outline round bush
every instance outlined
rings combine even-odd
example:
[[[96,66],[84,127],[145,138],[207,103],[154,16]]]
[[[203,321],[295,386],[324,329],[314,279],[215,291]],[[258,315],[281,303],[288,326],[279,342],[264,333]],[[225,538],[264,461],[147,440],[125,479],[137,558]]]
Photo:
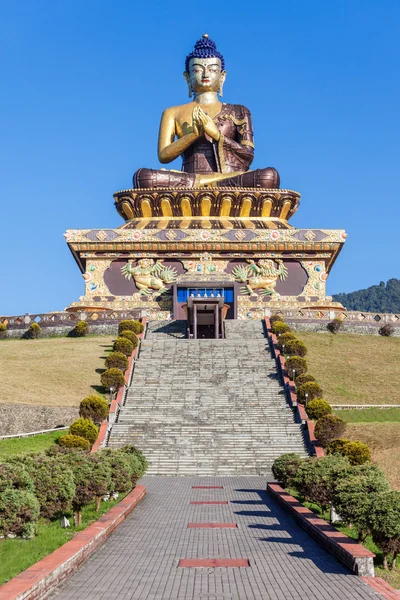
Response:
[[[73,335],[76,337],[83,337],[87,335],[89,331],[89,326],[87,322],[82,320],[78,321],[73,330]]]
[[[125,330],[120,333],[120,337],[125,338],[132,342],[134,348],[136,348],[138,346],[139,340],[136,334],[132,331],[128,330]]]
[[[330,404],[326,400],[315,398],[308,402],[306,408],[309,418],[313,420],[317,420],[328,414],[332,413],[332,408]]]
[[[282,321],[276,321],[271,325],[271,329],[273,333],[277,335],[285,333],[292,331],[291,330],[290,326]]]
[[[121,352],[111,352],[106,359],[105,364],[107,368],[117,368],[124,372],[127,370],[129,364],[126,355]]]
[[[89,419],[79,418],[72,423],[69,429],[69,433],[72,435],[79,436],[87,440],[92,444],[96,441],[98,434],[98,429],[94,423]]]
[[[126,338],[118,337],[115,341],[113,346],[113,350],[116,352],[120,352],[124,354],[126,357],[131,356],[132,352],[133,352],[134,346],[132,342]]]
[[[125,445],[119,450],[129,456],[127,457],[134,457],[137,461],[139,466],[132,462],[131,466],[135,474],[137,479],[140,479],[144,475],[148,468],[148,462],[143,453],[133,445]]]
[[[348,458],[351,465],[355,466],[364,464],[371,461],[371,453],[369,447],[365,444],[359,441],[353,441],[340,438],[341,439],[336,439],[329,443],[327,447],[327,454],[339,454]]]
[[[133,478],[132,463],[127,454],[118,450],[106,449],[101,452],[100,454],[108,464],[111,470],[111,492],[125,493],[131,490],[133,485]]]
[[[287,354],[293,356],[297,356],[304,357],[307,353],[307,348],[305,344],[300,340],[296,339],[291,339],[293,340],[289,340],[285,346],[285,354]]]
[[[307,363],[305,359],[299,356],[292,356],[287,359],[285,364],[288,375],[293,380],[293,369],[295,372],[295,378],[307,372]]]
[[[388,323],[380,327],[378,331],[379,335],[386,337],[392,336],[394,332],[394,326]]]
[[[123,374],[120,369],[116,368],[112,368],[106,370],[101,376],[101,382],[104,387],[108,389],[113,388],[116,392],[119,388],[125,384],[125,380]]]
[[[316,398],[322,398],[323,394],[323,391],[319,384],[315,382],[307,382],[298,387],[296,391],[297,393],[297,399],[300,404],[306,404],[306,398],[308,402]]]
[[[292,340],[297,340],[297,339],[294,333],[290,332],[287,332],[280,335],[278,341],[279,348],[282,349],[282,346],[285,345],[285,347],[287,343]]]
[[[87,419],[91,419],[95,423],[100,423],[107,418],[109,413],[109,409],[107,401],[103,398],[96,395],[92,395],[85,398],[81,401],[80,406],[79,413],[82,418]],[[125,359],[127,358],[123,355],[122,355]]]
[[[290,486],[293,477],[297,471],[302,462],[301,457],[294,453],[287,453],[277,458],[274,462],[272,468],[272,472],[275,479],[285,487]]]
[[[0,339],[6,339],[7,337],[7,328],[5,324],[4,323],[0,323]]]
[[[23,490],[34,492],[34,484],[25,465],[21,462],[6,462],[0,465],[0,493],[3,493],[6,489]]]
[[[122,331],[129,330],[137,334],[141,334],[144,330],[144,326],[140,321],[134,320],[122,320],[119,324],[118,331],[119,335]]]
[[[316,381],[315,377],[310,374],[304,373],[302,375],[296,376],[295,382],[297,387],[298,387],[305,383],[312,382],[316,382]]]
[[[63,448],[76,448],[88,451],[90,450],[91,446],[90,442],[86,439],[80,436],[76,435],[67,434],[58,438],[58,444]]]
[[[328,331],[334,334],[335,334],[343,327],[343,323],[342,319],[338,318],[336,318],[327,324],[327,327]]]
[[[25,490],[7,489],[0,494],[0,535],[5,537],[9,536],[32,537],[36,534],[36,522],[39,516],[40,507],[39,502],[32,492]]]
[[[328,455],[337,454],[344,456],[344,448],[348,441],[348,440],[341,438],[337,438],[339,439],[335,439],[329,443],[326,449]]]
[[[39,501],[40,505],[40,515],[47,519],[52,519],[60,517],[63,513],[67,512],[71,509],[73,500],[75,493],[75,486],[72,469],[62,461],[55,457],[50,458],[46,457],[38,460],[32,472],[32,476],[35,487],[35,495]]]
[[[40,326],[39,324],[35,322],[31,324],[26,333],[26,338],[31,339],[36,339],[40,336],[42,331]]]
[[[315,428],[315,435],[323,447],[327,447],[334,439],[341,437],[344,432],[346,427],[346,423],[341,418],[334,415],[328,414],[317,421]]]
[[[272,314],[269,318],[271,326],[274,322],[280,321],[278,322],[284,322],[283,320],[283,316],[278,314]]]

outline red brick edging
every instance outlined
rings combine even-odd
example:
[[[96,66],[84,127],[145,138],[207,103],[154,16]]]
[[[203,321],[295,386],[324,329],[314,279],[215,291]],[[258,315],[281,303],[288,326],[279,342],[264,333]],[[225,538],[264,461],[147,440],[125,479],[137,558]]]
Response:
[[[400,600],[400,591],[395,589],[391,586],[384,580],[382,578],[365,576],[366,577],[362,577],[363,581],[366,583],[382,596],[386,600]]]
[[[82,531],[76,534],[74,538],[0,587],[0,600],[40,600],[74,572],[90,555],[96,551],[115,529],[133,510],[146,494],[146,486],[139,485],[119,503],[112,508],[97,521]]]
[[[322,519],[292,496],[287,493],[279,484],[267,483],[267,492],[285,509],[292,514],[300,526],[324,548],[355,573],[361,576],[374,576],[374,564],[373,560],[375,555],[363,546],[347,536]]]
[[[265,321],[268,339],[271,341],[273,355],[277,362],[282,375],[284,385],[288,390],[288,394],[287,394],[290,406],[295,409],[295,414],[297,422],[301,422],[305,425],[309,441],[317,457],[325,456],[325,452],[322,446],[316,437],[314,431],[315,427],[315,423],[309,418],[303,405],[298,403],[295,385],[289,376],[286,367],[284,356],[278,345],[278,338],[271,330],[270,318],[265,317]]]

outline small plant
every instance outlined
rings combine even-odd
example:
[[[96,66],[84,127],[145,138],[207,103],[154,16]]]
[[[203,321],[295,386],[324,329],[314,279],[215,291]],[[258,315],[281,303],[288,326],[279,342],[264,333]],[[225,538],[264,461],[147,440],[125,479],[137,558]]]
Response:
[[[68,434],[61,437],[56,440],[61,448],[70,449],[74,448],[81,449],[85,451],[89,451],[91,447],[90,442],[86,439],[80,436]]]
[[[42,332],[42,330],[39,324],[35,322],[31,324],[26,333],[26,338],[29,339],[35,339],[39,338]]]
[[[327,454],[338,454],[347,457],[351,465],[355,466],[364,464],[371,461],[371,453],[369,447],[365,444],[359,441],[353,441],[340,438],[329,443],[327,447]]]
[[[109,409],[107,401],[103,398],[96,395],[92,395],[85,398],[81,401],[80,406],[79,413],[81,418],[87,419],[91,419],[95,423],[99,424],[107,418],[109,413]]]
[[[323,394],[323,391],[319,384],[315,382],[307,382],[298,387],[296,391],[297,393],[297,399],[300,404],[304,404],[316,398],[322,398]]]
[[[72,331],[74,337],[83,337],[87,335],[89,331],[89,326],[87,322],[82,320],[77,322],[73,330]]]
[[[276,321],[271,325],[271,329],[273,333],[277,335],[285,333],[292,331],[291,330],[290,326],[286,323],[281,321]]]
[[[287,332],[280,335],[278,341],[278,345],[281,350],[282,350],[284,345],[285,347],[287,343],[292,340],[298,340],[293,332]]]
[[[272,326],[272,324],[278,321],[280,322],[284,322],[282,315],[276,314],[274,314],[269,317],[269,318],[271,326]]]
[[[69,434],[81,437],[89,441],[91,445],[96,441],[98,434],[98,429],[91,419],[86,419],[81,417],[74,421],[71,425],[69,429]]]
[[[319,440],[323,447],[327,447],[334,439],[341,437],[344,432],[346,427],[346,423],[341,418],[331,414],[328,414],[317,421],[315,428],[315,437]]]
[[[316,381],[315,377],[310,374],[304,373],[302,375],[296,376],[295,381],[297,387],[298,387],[305,383],[312,382],[316,382]]]
[[[334,318],[332,321],[327,324],[327,328],[329,332],[335,334],[341,330],[343,326],[343,323],[342,319],[338,318]]]
[[[330,455],[335,454],[344,455],[344,448],[346,444],[347,444],[349,440],[342,438],[337,438],[339,439],[335,439],[328,444],[326,448],[327,454]]]
[[[9,488],[0,494],[0,535],[4,537],[13,537],[15,536],[29,538],[34,536],[36,532],[36,523],[39,516],[40,508],[39,502],[32,491],[11,489]]]
[[[0,339],[6,339],[7,337],[7,329],[6,324],[2,323],[0,323]]]
[[[129,330],[125,330],[120,333],[120,337],[125,338],[132,342],[134,348],[136,348],[138,345],[139,341],[137,336],[133,331]]]
[[[306,408],[309,418],[313,420],[317,420],[328,414],[332,414],[332,408],[330,404],[325,400],[316,398],[309,401]]]
[[[124,376],[121,370],[117,368],[111,368],[103,372],[101,376],[101,382],[104,387],[109,390],[112,387],[116,392],[120,386],[124,386],[125,382]]]
[[[126,338],[120,337],[115,340],[113,347],[114,352],[120,352],[124,354],[126,357],[131,356],[132,353],[134,348],[133,343],[129,340]]]
[[[299,356],[292,356],[287,359],[285,364],[288,375],[291,379],[295,379],[300,375],[305,374],[307,370],[307,363],[305,359]]]
[[[121,352],[111,352],[106,359],[105,364],[107,368],[116,368],[120,369],[123,373],[127,370],[129,363],[126,355]]]
[[[134,320],[122,320],[119,324],[118,331],[119,335],[122,331],[129,330],[137,334],[141,334],[144,330],[144,326],[140,321]]]
[[[394,332],[394,328],[392,324],[386,323],[386,324],[381,327],[380,327],[378,331],[379,335],[386,337],[392,336]]]
[[[301,341],[297,339],[291,339],[293,340],[289,340],[285,346],[285,354],[293,356],[299,356],[303,358],[307,353],[307,348],[305,344]]]
[[[275,479],[285,487],[290,486],[293,478],[301,464],[303,459],[295,453],[288,453],[282,455],[275,460],[272,467],[272,472]]]

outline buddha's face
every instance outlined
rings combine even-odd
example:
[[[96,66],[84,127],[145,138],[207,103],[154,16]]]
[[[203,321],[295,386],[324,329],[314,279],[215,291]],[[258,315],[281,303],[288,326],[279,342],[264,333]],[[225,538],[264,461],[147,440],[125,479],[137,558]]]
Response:
[[[226,72],[221,70],[221,62],[219,58],[192,58],[189,62],[189,72],[185,72],[184,76],[186,80],[190,85],[192,90],[195,93],[212,92],[218,92],[226,77]]]

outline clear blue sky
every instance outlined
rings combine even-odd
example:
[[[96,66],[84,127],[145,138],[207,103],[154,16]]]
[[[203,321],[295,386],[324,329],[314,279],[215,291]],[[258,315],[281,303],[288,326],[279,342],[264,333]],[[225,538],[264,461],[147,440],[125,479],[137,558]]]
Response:
[[[1,276],[0,315],[62,309],[83,294],[83,280],[62,236],[67,228],[115,228],[123,223],[113,206],[112,193],[131,186],[131,174],[140,166],[157,167],[156,147],[159,118],[164,107],[189,101],[182,75],[185,57],[202,33],[209,33],[225,56],[228,74],[223,100],[248,106],[252,112],[256,138],[256,157],[252,167],[275,166],[280,171],[282,186],[300,191],[303,203],[291,223],[297,227],[345,228],[350,235],[328,281],[328,293],[352,291],[399,275],[399,211],[398,206],[399,138],[400,3],[396,0],[292,0],[252,2],[140,2],[129,0],[20,0],[13,2],[0,1],[0,120]]]

